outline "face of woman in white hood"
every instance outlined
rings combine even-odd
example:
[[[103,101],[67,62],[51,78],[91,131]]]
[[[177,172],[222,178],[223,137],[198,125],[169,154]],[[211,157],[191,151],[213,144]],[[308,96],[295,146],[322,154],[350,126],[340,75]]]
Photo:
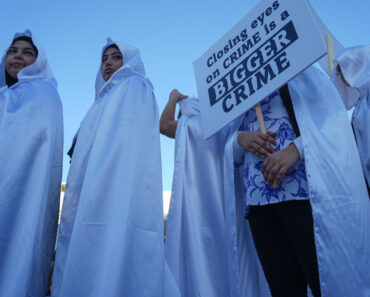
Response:
[[[22,40],[16,40],[10,47],[7,52],[6,57],[6,70],[11,77],[15,79],[17,78],[17,75],[20,70],[34,63],[37,57],[37,53],[35,51],[33,47],[29,42]]]
[[[102,57],[101,70],[101,71],[104,81],[107,81],[113,74],[115,72],[122,67],[123,63],[123,58],[122,54],[116,45],[112,45],[107,48],[104,52]]]

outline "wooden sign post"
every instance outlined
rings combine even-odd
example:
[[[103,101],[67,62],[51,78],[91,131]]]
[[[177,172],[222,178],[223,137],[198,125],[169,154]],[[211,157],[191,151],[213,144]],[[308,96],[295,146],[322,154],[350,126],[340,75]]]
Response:
[[[333,71],[333,67],[334,53],[333,36],[329,33],[327,34],[326,35],[326,42],[328,53],[328,59],[329,71],[329,75],[331,75]]]
[[[260,130],[263,134],[266,134],[266,130],[265,125],[261,108],[260,103],[258,103],[254,106],[256,113]]]

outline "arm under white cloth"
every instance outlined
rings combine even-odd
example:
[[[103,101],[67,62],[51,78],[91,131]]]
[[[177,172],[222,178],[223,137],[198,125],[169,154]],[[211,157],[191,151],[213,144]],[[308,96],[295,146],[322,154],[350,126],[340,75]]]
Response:
[[[304,152],[302,140],[301,136],[298,137],[294,140],[292,141],[295,145],[298,151],[300,156],[300,160],[304,160]]]
[[[239,134],[244,131],[239,131],[234,135],[233,144],[233,149],[234,165],[238,167],[243,163],[245,149],[238,143],[237,139]]]

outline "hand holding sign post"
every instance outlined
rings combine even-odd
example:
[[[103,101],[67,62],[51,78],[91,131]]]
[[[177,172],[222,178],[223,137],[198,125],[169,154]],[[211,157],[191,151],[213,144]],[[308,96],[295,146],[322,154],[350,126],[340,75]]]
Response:
[[[263,0],[223,37],[194,63],[195,73],[202,117],[203,134],[207,138],[216,132],[284,84],[326,54],[326,47],[321,35],[319,34],[307,0]]]

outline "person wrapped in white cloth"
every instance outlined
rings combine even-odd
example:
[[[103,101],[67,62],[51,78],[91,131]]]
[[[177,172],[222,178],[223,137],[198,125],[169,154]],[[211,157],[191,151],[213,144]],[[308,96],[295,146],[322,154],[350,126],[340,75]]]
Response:
[[[370,191],[369,187],[370,183],[370,45],[352,47],[344,50],[338,55],[334,61],[334,70],[331,79],[338,90],[345,105],[348,110],[354,108],[352,116],[352,124],[365,178],[367,183],[368,190],[370,196]]]
[[[50,67],[44,50],[28,29],[24,33],[16,33],[10,46],[6,51],[0,63],[0,296],[17,297],[24,296],[41,297],[45,296],[55,247],[57,228],[62,171],[63,129],[62,107],[59,95],[56,88],[57,84]]]
[[[161,166],[158,110],[151,82],[145,75],[144,67],[137,48],[108,39],[107,44],[102,48],[101,65],[96,78],[96,98],[80,125],[67,182],[57,247],[52,288],[52,296],[106,296],[117,297],[143,296],[163,297],[163,223]]]

